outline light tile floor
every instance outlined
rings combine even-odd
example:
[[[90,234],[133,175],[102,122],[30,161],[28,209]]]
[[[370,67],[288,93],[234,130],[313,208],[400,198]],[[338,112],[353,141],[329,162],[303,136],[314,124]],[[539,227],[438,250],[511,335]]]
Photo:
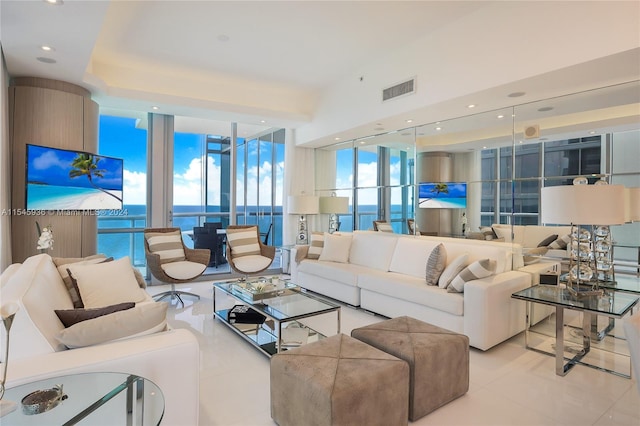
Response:
[[[432,425],[640,425],[640,396],[636,387],[636,379],[626,379],[579,365],[563,378],[554,374],[554,358],[526,350],[521,334],[485,352],[472,349],[470,355],[470,388],[467,394],[412,424],[423,426]],[[186,299],[184,308],[173,304],[169,309],[169,323],[176,328],[187,328],[196,335],[200,343],[200,425],[214,425],[227,426],[238,425],[255,426],[276,424],[270,419],[269,398],[269,360],[249,344],[213,317],[211,282],[199,282],[179,288],[202,295],[199,301]],[[342,310],[342,332],[348,334],[355,328],[385,319],[345,306]],[[153,286],[148,289],[151,295],[166,290],[167,286]],[[336,321],[333,316],[326,321]]]

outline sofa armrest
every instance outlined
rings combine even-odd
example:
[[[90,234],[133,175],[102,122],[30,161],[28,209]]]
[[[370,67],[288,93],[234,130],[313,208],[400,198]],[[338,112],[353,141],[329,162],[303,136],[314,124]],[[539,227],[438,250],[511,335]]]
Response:
[[[165,402],[165,412],[162,424],[171,425],[198,424],[199,404],[199,345],[195,336],[189,330],[175,329],[164,332],[82,348],[60,351],[11,361],[8,367],[7,388],[39,380],[66,375],[90,372],[119,372],[135,374],[150,380],[162,390]]]
[[[531,278],[529,274],[517,271],[510,271],[481,279],[470,281],[464,285],[464,333],[471,338],[470,345],[482,350],[486,350],[520,332],[525,329],[525,302],[510,298],[514,292],[530,287],[531,283]]]

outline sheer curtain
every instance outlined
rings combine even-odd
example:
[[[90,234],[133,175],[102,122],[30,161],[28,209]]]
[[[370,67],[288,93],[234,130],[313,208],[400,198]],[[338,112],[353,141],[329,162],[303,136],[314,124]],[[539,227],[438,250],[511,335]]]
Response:
[[[8,213],[11,209],[10,201],[11,185],[10,150],[8,132],[8,78],[5,65],[3,53],[0,52],[0,61],[1,65],[0,80],[0,120],[2,124],[0,129],[0,210],[2,214],[0,216],[0,271],[4,271],[5,268],[11,264],[11,218]]]

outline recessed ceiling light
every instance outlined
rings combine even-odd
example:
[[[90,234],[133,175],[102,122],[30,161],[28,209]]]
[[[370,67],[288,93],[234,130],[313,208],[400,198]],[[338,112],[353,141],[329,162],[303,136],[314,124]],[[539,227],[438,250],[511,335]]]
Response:
[[[487,146],[483,146],[482,150],[483,149],[487,149]]]
[[[53,64],[57,62],[55,59],[43,57],[37,57],[36,59],[41,62],[49,64]]]
[[[467,108],[474,108],[477,106],[474,104],[471,104],[467,105]]]
[[[500,119],[504,118],[504,115],[498,115],[497,118]]]
[[[45,2],[52,5],[63,5],[64,3],[64,1],[62,0],[42,0]]]
[[[264,124],[265,123],[267,122],[264,120],[259,121]]]
[[[597,133],[594,131],[590,131],[589,134],[593,135],[593,134]]]
[[[41,50],[49,52],[54,51],[56,50],[52,47],[47,45],[41,45],[40,48]]]
[[[435,130],[439,131],[443,129],[441,127],[437,127],[436,126]]]
[[[548,107],[543,107],[538,109],[539,112],[543,112],[550,111],[554,109],[553,107],[547,106]]]
[[[153,111],[154,110],[158,110],[160,108],[157,106],[152,106]]]
[[[520,139],[519,144],[523,144],[523,141],[521,140]]]
[[[334,140],[337,141],[341,140],[341,138],[339,137],[335,137]]]
[[[362,145],[363,144],[365,144],[365,141],[360,141],[359,143]]]
[[[217,40],[221,42],[225,42],[229,41],[230,37],[224,34],[221,34],[217,36]]]
[[[516,97],[520,97],[525,95],[527,93],[523,92],[513,92],[509,94],[508,93],[508,97],[512,97],[512,98]]]
[[[411,123],[414,121],[411,119],[407,119],[406,121],[407,123]]]

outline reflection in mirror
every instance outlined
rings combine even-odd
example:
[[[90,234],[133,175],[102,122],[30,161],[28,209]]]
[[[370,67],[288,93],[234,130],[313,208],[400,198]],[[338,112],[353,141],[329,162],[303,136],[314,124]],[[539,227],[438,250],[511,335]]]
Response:
[[[415,154],[415,136],[414,129],[407,129],[316,149],[316,181],[317,195],[325,195],[334,192],[339,196],[349,196],[349,214],[339,214],[340,230],[347,231],[358,229],[373,229],[373,220],[385,220],[391,223],[395,233],[408,233],[406,219],[414,217],[413,187]]]
[[[591,184],[603,178],[610,183],[640,188],[640,81],[627,83],[454,119],[422,125],[418,127],[316,149],[317,188],[319,195],[334,192],[350,197],[350,215],[343,216],[343,230],[370,229],[374,219],[391,220],[395,232],[408,232],[405,220],[414,218],[420,232],[442,236],[475,237],[495,224],[505,241],[536,247],[546,236],[536,234],[524,242],[523,226],[543,225],[540,219],[540,191],[543,186],[570,184],[577,175],[586,175]],[[420,209],[418,187],[420,182],[439,183],[461,182],[467,184],[466,208]],[[612,226],[616,267],[637,274],[640,251],[640,223]],[[575,208],[597,208],[597,199],[594,204]],[[566,249],[559,254],[566,257]]]

